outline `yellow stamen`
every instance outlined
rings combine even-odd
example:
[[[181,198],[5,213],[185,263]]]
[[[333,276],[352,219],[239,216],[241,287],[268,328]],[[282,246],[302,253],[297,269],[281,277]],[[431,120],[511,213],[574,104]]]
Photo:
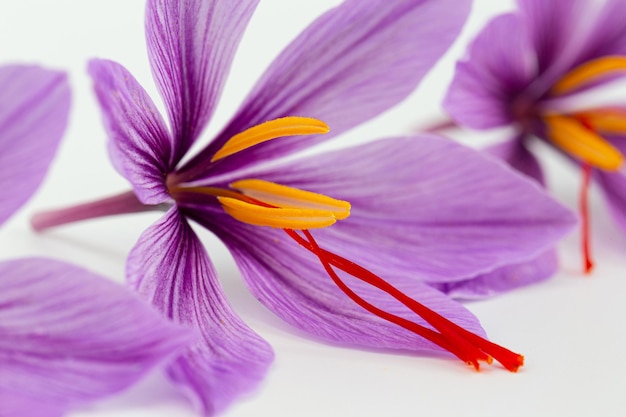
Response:
[[[314,118],[298,117],[285,117],[266,122],[252,127],[234,136],[227,141],[221,149],[216,152],[212,159],[212,162],[216,161],[261,143],[281,137],[292,136],[318,134],[324,134],[329,132],[329,127],[323,122]]]
[[[228,197],[218,197],[218,199],[227,213],[237,220],[249,224],[260,226],[266,226],[278,228],[298,230],[327,227],[337,222],[334,214],[330,211],[311,209],[301,209],[273,207],[265,207]]]
[[[565,151],[594,167],[605,170],[612,171],[618,170],[621,166],[623,161],[623,155],[617,149],[596,133],[586,128],[573,118],[556,115],[551,115],[544,118],[548,128],[547,135],[554,143]]]
[[[626,134],[626,111],[615,109],[609,109],[592,110],[578,113],[575,115],[577,119],[594,130],[609,133]]]
[[[332,198],[324,195],[298,189],[262,180],[254,179],[236,181],[230,185],[233,188],[239,190],[245,195],[269,205],[283,208],[306,209],[318,210],[332,212],[335,218],[339,220],[343,220],[349,216],[351,206],[349,202]]]
[[[350,203],[322,195],[262,180],[250,179],[237,181],[231,185],[232,189],[213,187],[173,187],[170,193],[174,198],[183,197],[186,193],[207,195],[217,197],[225,211],[234,218],[245,223],[262,226],[299,230],[328,227],[337,221],[347,218],[350,214]]]
[[[626,57],[622,56],[608,56],[587,62],[575,68],[567,74],[558,82],[554,85],[551,91],[553,95],[559,95],[564,94],[593,82],[602,77],[618,71],[626,71]]]

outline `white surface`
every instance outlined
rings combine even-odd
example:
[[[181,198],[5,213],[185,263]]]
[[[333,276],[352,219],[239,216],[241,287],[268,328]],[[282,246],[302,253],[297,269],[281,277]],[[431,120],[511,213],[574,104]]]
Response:
[[[590,278],[582,276],[578,236],[573,236],[562,243],[562,271],[547,283],[490,300],[470,304],[493,339],[526,355],[527,365],[516,375],[495,366],[476,374],[457,361],[347,349],[318,343],[299,334],[266,311],[245,289],[228,254],[213,237],[201,232],[217,265],[232,304],[242,317],[275,347],[276,360],[262,387],[222,414],[229,417],[278,415],[293,416],[617,416],[626,414],[626,365],[622,356],[626,350],[624,279],[626,240],[607,215],[597,190],[593,190],[593,249],[598,268]],[[70,128],[49,177],[33,200],[0,231],[0,259],[29,255],[44,255],[75,262],[122,282],[125,257],[141,231],[159,215],[147,214],[76,224],[38,236],[28,228],[28,216],[35,210],[69,204],[125,190],[129,187],[109,166],[99,111],[84,70],[88,57],[112,58],[126,65],[159,102],[150,76],[143,37],[143,0],[71,1],[0,0],[0,62],[37,62],[70,71],[75,97]],[[204,138],[208,139],[234,110],[263,68],[299,30],[338,0],[262,0],[234,64],[234,69],[216,117]],[[510,6],[511,1],[477,0],[464,35],[445,59],[407,102],[375,121],[349,134],[348,142],[405,132],[437,115],[437,107],[452,70],[453,57],[460,55],[468,38],[489,16]],[[75,417],[196,416],[190,405],[157,371],[129,392],[71,414]],[[569,205],[576,205],[579,174],[549,155],[556,195]]]

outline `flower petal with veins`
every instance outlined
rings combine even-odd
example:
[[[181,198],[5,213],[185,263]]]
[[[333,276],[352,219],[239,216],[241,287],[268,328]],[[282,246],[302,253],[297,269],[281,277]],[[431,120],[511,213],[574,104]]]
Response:
[[[149,306],[122,287],[84,269],[56,261],[38,258],[28,258],[0,263],[0,370],[0,416],[23,416],[56,417],[68,410],[123,390],[138,380],[151,369],[174,356],[193,340],[192,332],[165,320]]]
[[[128,257],[127,276],[132,286],[166,316],[175,322],[197,329],[201,337],[169,366],[168,370],[172,379],[195,398],[203,415],[211,415],[222,410],[239,395],[254,388],[264,376],[273,358],[272,348],[245,324],[231,309],[225,298],[214,268],[203,246],[191,228],[178,210],[174,207],[161,219],[144,232]]]

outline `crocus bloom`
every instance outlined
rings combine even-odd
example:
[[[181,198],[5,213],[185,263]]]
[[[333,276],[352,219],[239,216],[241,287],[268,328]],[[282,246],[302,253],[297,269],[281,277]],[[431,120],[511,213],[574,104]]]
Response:
[[[143,233],[127,260],[128,281],[167,316],[200,329],[204,339],[169,367],[172,379],[197,395],[205,415],[222,409],[239,393],[253,386],[262,376],[272,358],[271,347],[241,321],[227,304],[209,257],[189,224],[190,219],[216,234],[229,247],[251,292],[266,306],[289,323],[323,339],[342,344],[419,351],[450,351],[475,366],[493,356],[513,371],[521,365],[522,357],[472,334],[485,335],[473,315],[425,282],[464,281],[513,262],[520,262],[547,249],[570,228],[573,217],[532,183],[476,152],[434,136],[384,140],[346,150],[297,159],[279,160],[362,123],[405,98],[453,40],[467,15],[471,2],[455,0],[349,0],[319,18],[285,49],[265,73],[230,123],[198,155],[182,160],[210,118],[244,27],[258,2],[253,0],[148,1],[146,27],[151,66],[169,115],[169,130],[149,97],[126,69],[111,61],[94,60],[89,67],[104,116],[113,164],[132,184],[133,192],[73,208],[37,215],[32,222],[37,229],[101,215],[167,208],[167,214]],[[432,310],[454,320],[455,325]]]
[[[445,107],[458,124],[477,129],[486,129],[510,125],[515,129],[508,140],[490,149],[494,154],[504,159],[513,167],[543,184],[542,172],[538,162],[528,148],[529,142],[538,138],[553,146],[566,155],[583,170],[583,187],[581,197],[581,212],[583,219],[583,247],[585,254],[585,270],[592,269],[588,245],[587,187],[592,176],[602,188],[608,203],[619,225],[626,230],[626,178],[623,166],[623,155],[626,150],[626,101],[613,105],[590,104],[588,95],[620,77],[626,69],[626,2],[619,0],[594,1],[590,0],[518,0],[518,11],[495,17],[475,39],[465,60],[458,64],[455,77],[445,100]]]
[[[36,258],[0,262],[0,415],[15,417],[56,417],[68,410],[126,388],[155,365],[172,356],[191,341],[190,332],[162,318],[146,304],[121,287],[81,268],[56,261]],[[55,152],[66,125],[70,100],[69,88],[65,74],[32,66],[0,66],[0,185],[3,190],[0,202],[0,226],[24,203],[41,182]]]

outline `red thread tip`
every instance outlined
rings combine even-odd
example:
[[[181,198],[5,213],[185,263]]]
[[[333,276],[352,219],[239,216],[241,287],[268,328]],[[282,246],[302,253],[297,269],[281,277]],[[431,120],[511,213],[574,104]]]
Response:
[[[590,236],[590,220],[589,205],[588,201],[590,182],[592,174],[592,166],[586,163],[582,167],[582,179],[579,204],[580,204],[581,226],[582,242],[581,240],[583,259],[584,257],[584,273],[587,275],[591,274],[594,264],[591,259]]]

